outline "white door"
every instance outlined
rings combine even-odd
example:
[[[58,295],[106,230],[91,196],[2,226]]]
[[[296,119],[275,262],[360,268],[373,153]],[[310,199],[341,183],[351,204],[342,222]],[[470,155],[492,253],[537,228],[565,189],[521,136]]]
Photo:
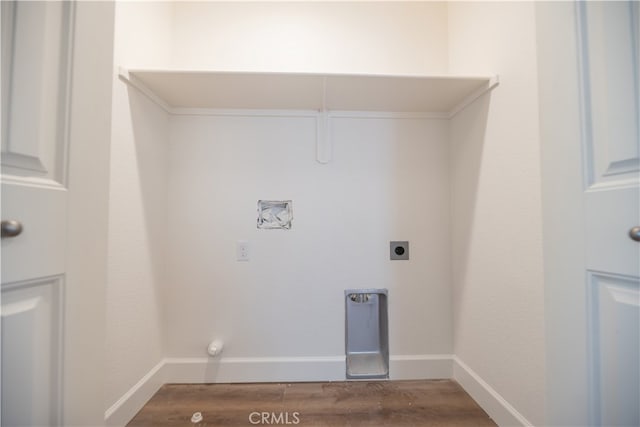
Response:
[[[579,4],[579,44],[582,61],[583,139],[585,182],[584,202],[587,236],[586,266],[588,361],[591,409],[590,420],[593,425],[614,426],[640,426],[640,232],[633,228],[640,226],[640,123],[640,70],[639,66],[640,42],[640,6],[636,1],[606,3],[598,2]]]
[[[640,4],[632,1],[615,2],[582,2],[566,5],[543,5],[538,7],[539,48],[543,165],[545,204],[545,243],[548,391],[547,408],[549,425],[640,426],[640,240],[640,231],[634,228],[640,225],[640,32]]]
[[[69,89],[69,49],[71,9],[68,3],[54,3],[2,2],[2,218],[3,222],[2,263],[2,425],[11,426],[61,425],[62,302],[64,287],[66,236],[66,196],[67,105]],[[22,232],[8,230],[12,219],[23,226]]]
[[[108,183],[108,151],[113,18],[112,7],[68,2],[1,2],[2,33],[2,152],[1,355],[1,426],[100,425],[103,421],[102,383],[92,371],[101,372],[100,357],[104,350],[103,313],[99,308],[104,306],[104,273],[95,266],[107,260],[93,261],[91,255],[104,257],[106,217],[94,209],[105,211],[106,190]],[[101,320],[95,321],[88,311],[92,311]],[[91,189],[105,197],[91,196]],[[86,257],[68,255],[87,253]]]

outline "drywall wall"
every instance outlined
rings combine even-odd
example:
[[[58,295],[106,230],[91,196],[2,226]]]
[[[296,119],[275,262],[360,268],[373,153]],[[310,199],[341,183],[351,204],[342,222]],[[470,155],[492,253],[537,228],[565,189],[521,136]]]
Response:
[[[400,74],[444,74],[447,67],[447,10],[445,2],[347,2],[175,2],[174,7],[172,65],[177,68],[258,71],[268,71]]]
[[[110,124],[112,83],[111,78],[113,42],[114,4],[107,2],[76,2],[75,7],[72,72],[73,78],[68,135],[68,232],[66,245],[67,265],[64,291],[65,311],[63,386],[62,401],[64,405],[62,424],[66,426],[101,425],[103,420],[105,357],[104,352],[107,276]],[[40,343],[34,343],[40,352]]]
[[[535,425],[544,425],[544,354],[544,295],[541,232],[540,157],[538,122],[535,14],[533,3],[481,3],[449,3],[450,73],[472,70],[500,74],[500,86],[490,96],[470,106],[451,121],[452,212],[454,349],[457,358],[516,409],[515,422],[529,421]]]
[[[106,360],[105,409],[109,408],[157,364],[164,355],[162,310],[164,305],[162,290],[166,223],[167,153],[168,117],[156,105],[118,79],[117,68],[114,72],[113,89],[108,264]],[[170,27],[171,11],[170,4],[155,2],[118,2],[116,6],[114,64],[118,66],[134,64],[151,67],[166,61],[168,52],[158,47],[168,43],[165,29]]]
[[[389,288],[389,331],[391,356],[419,356],[451,353],[448,149],[446,120],[357,118],[336,117],[331,120],[331,137],[335,146],[333,160],[325,166],[315,161],[315,115],[295,117],[209,116],[173,116],[171,126],[169,189],[169,237],[167,305],[167,356],[174,358],[194,358],[206,356],[206,344],[215,337],[226,341],[223,357],[230,358],[292,358],[344,356],[344,290],[350,288]],[[293,200],[294,223],[291,230],[257,230],[257,200]],[[389,261],[390,240],[410,240],[410,261]],[[250,262],[236,262],[236,241],[247,240],[250,246]],[[282,379],[290,377],[291,367],[279,373]],[[344,378],[343,358],[338,372]]]
[[[585,283],[585,249],[587,244],[585,213],[583,209],[584,178],[581,133],[581,105],[578,50],[577,6],[570,2],[541,2],[536,4],[540,116],[542,179],[546,304],[545,309],[546,333],[546,425],[594,425],[588,417],[594,405],[589,405],[588,347],[575,344],[587,342],[587,310],[589,305],[584,294],[578,299],[575,287]]]

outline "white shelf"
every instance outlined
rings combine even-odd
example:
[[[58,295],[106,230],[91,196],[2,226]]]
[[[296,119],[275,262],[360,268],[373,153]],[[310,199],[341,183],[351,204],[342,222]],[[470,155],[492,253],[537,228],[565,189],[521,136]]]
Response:
[[[168,112],[174,114],[187,113],[204,110],[221,112],[243,110],[313,111],[317,121],[316,131],[317,159],[321,164],[330,163],[332,156],[332,143],[329,137],[329,119],[339,111],[357,112],[390,113],[427,114],[448,119],[467,105],[499,84],[497,76],[407,76],[285,73],[229,72],[169,70],[120,69],[120,78],[145,94]]]
[[[368,111],[406,113],[436,113],[449,117],[498,84],[497,76],[408,76],[286,73],[230,72],[167,70],[121,69],[120,78],[145,93],[169,112],[174,112],[186,109],[220,109],[348,111]]]

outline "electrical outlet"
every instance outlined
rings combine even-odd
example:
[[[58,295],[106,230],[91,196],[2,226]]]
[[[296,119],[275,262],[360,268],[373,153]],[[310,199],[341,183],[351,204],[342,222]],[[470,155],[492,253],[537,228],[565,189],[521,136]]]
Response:
[[[236,247],[237,261],[249,261],[250,259],[250,249],[249,242],[244,240],[239,240]]]
[[[409,260],[409,241],[390,241],[390,260]]]

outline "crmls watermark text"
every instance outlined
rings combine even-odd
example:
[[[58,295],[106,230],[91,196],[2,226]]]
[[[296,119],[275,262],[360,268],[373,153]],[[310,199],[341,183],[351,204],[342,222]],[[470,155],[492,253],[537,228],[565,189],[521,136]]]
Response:
[[[296,425],[300,423],[300,412],[281,412],[277,413],[273,412],[251,412],[249,415],[249,422],[254,425]]]

